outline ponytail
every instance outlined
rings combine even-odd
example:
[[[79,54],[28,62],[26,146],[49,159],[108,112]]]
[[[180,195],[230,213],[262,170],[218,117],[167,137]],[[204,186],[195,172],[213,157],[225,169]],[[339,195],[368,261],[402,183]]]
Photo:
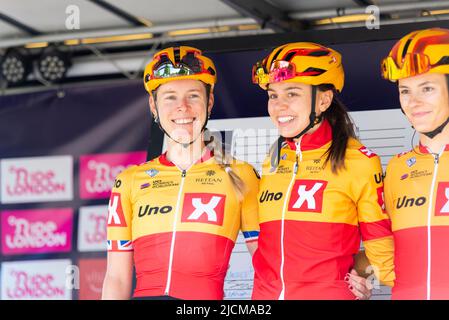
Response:
[[[246,188],[245,184],[241,178],[232,169],[230,164],[235,160],[230,153],[224,151],[224,144],[216,140],[220,140],[215,136],[206,128],[204,132],[205,137],[210,137],[209,141],[205,139],[206,146],[214,152],[214,157],[215,159],[222,169],[226,171],[230,178],[235,191],[239,200],[242,201],[246,192]]]

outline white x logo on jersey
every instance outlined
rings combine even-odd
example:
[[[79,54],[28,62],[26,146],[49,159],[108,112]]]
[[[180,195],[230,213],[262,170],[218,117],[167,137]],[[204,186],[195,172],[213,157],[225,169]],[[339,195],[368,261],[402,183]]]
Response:
[[[206,212],[208,221],[217,222],[217,214],[215,210],[215,209],[219,203],[222,198],[217,196],[213,196],[209,202],[210,203],[203,204],[201,198],[192,198],[192,204],[195,209],[193,213],[188,217],[188,220],[197,220]]]
[[[323,185],[324,184],[319,182],[314,184],[314,185],[311,190],[306,190],[306,186],[304,185],[300,185],[297,190],[299,197],[293,206],[293,208],[297,209],[301,207],[306,200],[307,202],[307,208],[311,210],[316,209],[316,203],[314,195]]]
[[[445,196],[447,200],[447,201],[443,207],[442,206],[441,213],[449,213],[449,188],[445,188]]]
[[[120,194],[116,193],[113,193],[110,200],[108,204],[108,225],[111,226],[126,226],[126,222],[124,218],[120,202],[121,201]]]

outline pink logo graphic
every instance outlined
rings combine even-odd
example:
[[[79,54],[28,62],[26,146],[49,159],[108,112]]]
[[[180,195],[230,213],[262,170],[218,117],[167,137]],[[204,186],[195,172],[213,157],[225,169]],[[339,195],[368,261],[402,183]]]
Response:
[[[13,203],[36,202],[72,200],[73,196],[72,175],[73,177],[73,160],[71,156],[51,156],[49,157],[15,158],[5,159],[0,160],[1,174],[1,197],[2,203]]]
[[[83,199],[91,199],[108,198],[114,183],[116,176],[127,167],[133,165],[145,162],[146,158],[146,152],[141,151],[135,152],[117,154],[86,155],[80,157],[80,197]]]
[[[41,171],[38,170],[34,171],[29,171],[28,168],[11,166],[8,171],[15,177],[14,184],[5,186],[8,196],[15,196],[34,195],[51,194],[64,193],[66,190],[66,184],[55,181],[56,174],[53,170]]]
[[[108,207],[107,205],[99,205],[95,206],[80,207],[79,211],[78,236],[78,250],[82,252],[87,251],[106,251],[107,231]]]
[[[84,234],[85,240],[87,244],[103,244],[106,242],[107,238],[107,234],[106,230],[107,220],[106,216],[101,216],[94,214],[90,214],[89,219],[91,223],[94,226],[94,230],[91,232],[86,231]]]
[[[65,290],[64,286],[59,286],[55,284],[55,277],[51,274],[37,274],[33,275],[21,270],[11,270],[9,275],[13,278],[14,286],[6,289],[7,299],[60,299],[65,297]]]
[[[3,211],[1,216],[2,236],[2,253],[6,255],[19,254],[32,254],[52,252],[67,252],[71,250],[72,233],[73,225],[73,209],[65,208],[63,209],[27,210],[7,211]]]

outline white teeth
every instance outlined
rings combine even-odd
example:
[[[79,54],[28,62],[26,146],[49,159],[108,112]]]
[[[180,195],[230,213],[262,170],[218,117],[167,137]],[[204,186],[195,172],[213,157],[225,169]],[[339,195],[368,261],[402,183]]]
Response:
[[[182,119],[178,119],[172,120],[177,124],[186,124],[193,123],[194,119],[195,118],[186,118]]]
[[[284,123],[292,120],[293,119],[295,118],[291,116],[286,116],[284,117],[279,117],[278,120],[279,122]]]

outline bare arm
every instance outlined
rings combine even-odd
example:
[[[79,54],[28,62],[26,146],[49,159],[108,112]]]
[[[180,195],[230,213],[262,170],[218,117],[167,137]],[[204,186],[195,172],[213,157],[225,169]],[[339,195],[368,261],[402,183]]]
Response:
[[[256,251],[258,246],[258,242],[256,241],[251,241],[253,242],[246,243],[249,253],[250,253],[251,257],[253,256],[255,251]]]
[[[130,299],[132,287],[133,267],[133,251],[129,252],[108,252],[107,261],[107,269],[103,285],[102,296],[102,300],[125,300]]]

